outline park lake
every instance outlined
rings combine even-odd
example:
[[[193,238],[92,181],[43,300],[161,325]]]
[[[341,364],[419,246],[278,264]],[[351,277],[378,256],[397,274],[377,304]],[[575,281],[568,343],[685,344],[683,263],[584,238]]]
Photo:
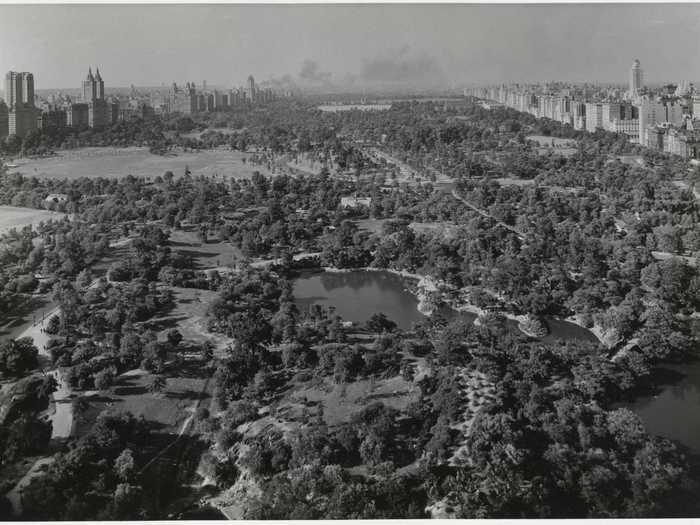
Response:
[[[333,308],[343,319],[357,323],[364,323],[375,313],[383,313],[400,328],[409,329],[413,323],[424,320],[425,316],[417,310],[418,300],[408,289],[409,282],[399,275],[386,271],[373,271],[358,270],[343,272],[319,272],[303,275],[294,281],[294,294],[302,311],[315,304]],[[574,339],[596,341],[595,336],[588,330],[572,323],[548,317],[546,320],[550,333],[541,340],[552,343],[558,339]],[[459,315],[473,321],[477,315],[462,311]],[[457,314],[445,308],[440,311],[448,316]],[[508,320],[507,325],[517,330],[517,323]]]
[[[654,373],[669,378],[660,387],[659,391],[653,394],[640,397],[631,402],[623,405],[637,413],[642,419],[648,432],[678,441],[696,453],[700,453],[700,361],[695,361],[690,363],[667,365]]]
[[[384,271],[323,272],[305,273],[294,281],[294,293],[300,310],[304,311],[314,304],[334,308],[334,312],[344,319],[360,325],[367,321],[374,313],[382,312],[402,329],[409,329],[413,323],[426,319],[417,309],[418,300],[408,289],[409,281],[398,275]],[[665,366],[674,377],[674,381],[664,386],[658,394],[641,397],[624,405],[639,414],[650,433],[674,439],[696,451],[700,451],[700,361],[690,364]],[[544,342],[554,342],[559,339],[569,340],[574,339],[596,342],[595,336],[588,330],[570,322],[551,318],[545,318],[550,334],[540,339]],[[458,314],[469,320],[476,320],[476,315],[466,312]],[[508,321],[507,325],[513,330],[517,330],[516,322]],[[447,314],[455,315],[454,312],[442,311]]]

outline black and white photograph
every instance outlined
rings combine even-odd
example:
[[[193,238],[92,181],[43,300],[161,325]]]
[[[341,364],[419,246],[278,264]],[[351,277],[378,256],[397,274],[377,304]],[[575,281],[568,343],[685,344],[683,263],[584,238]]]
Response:
[[[0,2],[0,521],[81,522],[106,521],[540,519],[700,518],[700,3],[44,3]]]

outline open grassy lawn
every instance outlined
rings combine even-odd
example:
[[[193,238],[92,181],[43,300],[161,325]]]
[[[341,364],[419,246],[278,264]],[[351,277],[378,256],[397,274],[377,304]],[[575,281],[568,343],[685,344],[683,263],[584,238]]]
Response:
[[[537,151],[541,155],[547,154],[551,152],[567,157],[573,156],[578,151],[576,147],[576,140],[536,135],[530,135],[525,138],[528,140],[536,141],[540,146]]]
[[[408,225],[414,232],[418,233],[435,232],[441,234],[446,239],[451,239],[456,237],[459,226],[453,223],[447,222],[413,222]]]
[[[208,408],[212,398],[213,383],[208,380],[212,373],[201,360],[199,345],[208,340],[215,344],[215,352],[221,356],[230,340],[220,335],[209,333],[206,329],[206,312],[209,304],[216,296],[216,292],[184,288],[173,288],[175,307],[165,314],[145,322],[147,327],[157,332],[159,340],[164,341],[168,330],[176,328],[182,333],[183,339],[175,351],[169,354],[164,374],[168,384],[162,393],[151,393],[147,388],[154,375],[142,369],[131,370],[120,375],[109,390],[102,392],[88,392],[83,395],[89,403],[89,409],[77,424],[75,431],[79,435],[87,431],[102,410],[111,409],[130,411],[137,417],[141,415],[152,424],[159,433],[178,434],[199,403]],[[183,364],[178,367],[172,362],[176,352],[183,360]]]
[[[20,207],[8,206],[0,206],[0,235],[14,228],[19,229],[27,225],[37,226],[40,222],[46,222],[50,220],[61,220],[66,214],[59,212]]]
[[[299,404],[312,407],[322,405],[324,421],[329,425],[334,425],[348,421],[350,417],[361,410],[372,402],[380,401],[387,406],[400,410],[405,410],[410,403],[417,401],[420,395],[420,390],[400,376],[385,379],[372,378],[360,380],[345,384],[335,384],[327,378],[320,382],[313,380],[306,384],[302,384],[292,390],[285,401],[281,403],[278,411],[283,411],[286,404],[294,405]]]
[[[360,219],[354,221],[357,226],[359,230],[366,231],[373,233],[382,233],[383,225],[390,219]]]
[[[206,378],[168,376],[166,389],[159,394],[150,393],[147,387],[153,375],[143,370],[132,370],[118,377],[110,389],[103,392],[87,392],[84,397],[89,404],[89,409],[76,424],[75,432],[79,436],[87,432],[100,412],[107,409],[131,412],[136,417],[142,416],[153,425],[156,431],[175,434],[179,433],[184,423],[193,412],[193,407],[197,399],[209,397],[208,393],[202,393]]]
[[[575,141],[571,139],[560,138],[548,136],[538,135],[528,135],[525,140],[530,140],[538,142],[540,146],[544,146],[551,147],[552,145],[555,147],[571,147],[575,146]]]
[[[91,147],[72,150],[59,151],[56,156],[32,159],[22,158],[12,161],[18,166],[10,171],[41,178],[73,179],[83,177],[98,177],[115,178],[125,176],[130,174],[137,177],[155,177],[171,170],[177,177],[183,175],[187,167],[195,175],[247,178],[257,171],[267,176],[272,175],[265,166],[244,162],[251,154],[223,149],[218,149],[195,152],[180,152],[163,156],[151,154],[146,147],[113,148],[109,147]]]
[[[175,307],[165,315],[157,317],[146,322],[149,327],[160,332],[159,339],[164,340],[166,331],[176,327],[184,337],[181,345],[186,354],[186,347],[210,341],[215,345],[215,355],[222,356],[227,346],[231,343],[231,339],[221,334],[212,333],[207,330],[206,313],[210,304],[217,297],[217,292],[190,288],[170,287],[174,294]]]
[[[225,267],[231,265],[242,258],[243,254],[238,248],[227,242],[222,242],[217,239],[209,239],[207,243],[202,243],[195,228],[187,230],[183,229],[172,230],[170,237],[170,244],[173,251],[177,251],[193,257],[196,264],[196,268],[201,270],[219,267]]]

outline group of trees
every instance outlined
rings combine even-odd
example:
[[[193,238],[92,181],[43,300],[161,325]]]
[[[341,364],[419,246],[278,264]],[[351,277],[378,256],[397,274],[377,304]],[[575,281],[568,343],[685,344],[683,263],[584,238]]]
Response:
[[[19,338],[21,339],[9,340],[0,345],[0,375],[7,377],[21,377],[31,370],[38,366],[38,351],[30,337]]]
[[[35,374],[26,377],[7,387],[1,398],[3,410],[0,418],[0,468],[6,469],[24,457],[44,453],[48,446],[52,430],[52,423],[41,417],[44,410],[48,407],[51,395],[56,389],[56,381],[52,375],[43,375]],[[5,483],[0,483],[0,490],[3,494],[13,488]]]
[[[497,338],[490,352],[479,351],[474,357],[480,369],[488,370],[491,378],[496,384],[497,399],[478,415],[469,440],[471,464],[446,477],[438,488],[455,507],[458,517],[599,517],[670,516],[681,511],[675,506],[682,501],[689,502],[689,473],[685,457],[669,440],[648,436],[638,416],[625,409],[610,410],[610,405],[621,389],[630,388],[635,381],[624,368],[608,361],[593,345],[566,345],[550,347]]]
[[[145,489],[145,480],[139,476],[138,465],[143,465],[143,452],[147,451],[152,437],[149,426],[143,419],[138,419],[128,412],[103,412],[88,433],[73,443],[67,451],[56,455],[46,475],[35,478],[23,490],[23,505],[25,518],[40,520],[56,520],[148,519],[150,506]]]
[[[156,288],[155,283],[136,278],[125,286],[117,286],[102,279],[83,294],[69,281],[62,281],[56,285],[54,296],[61,309],[60,315],[50,319],[45,331],[52,335],[48,345],[55,364],[65,368],[66,379],[73,388],[80,389],[96,388],[100,390],[108,389],[118,374],[139,366],[157,373],[164,371],[167,354],[175,350],[177,338],[169,338],[164,342],[158,341],[156,333],[145,329],[139,324],[173,303],[170,290]]]
[[[238,442],[243,449],[240,458],[225,455],[224,465],[231,461],[255,477],[263,493],[246,505],[246,517],[257,518],[352,516],[389,517],[424,516],[427,502],[444,499],[460,517],[620,517],[672,515],[681,500],[687,506],[692,488],[684,456],[669,441],[649,436],[637,416],[624,409],[609,408],[625,393],[634,389],[638,379],[625,366],[609,360],[604,351],[592,343],[541,344],[503,330],[502,321],[485,319],[478,329],[458,318],[446,324],[440,318],[405,335],[401,332],[381,336],[374,346],[383,347],[382,339],[408,337],[396,347],[410,349],[406,355],[397,349],[391,352],[410,361],[417,355],[428,355],[431,371],[418,382],[419,400],[400,411],[378,402],[368,405],[339,425],[327,426],[322,413],[302,419],[302,426],[293,431],[271,431],[244,438],[237,430],[242,423],[260,417],[253,400],[265,399],[258,393],[245,401],[233,402],[223,417],[212,424],[220,429],[216,443],[225,451]],[[450,469],[445,466],[460,438],[454,429],[464,416],[464,403],[457,373],[466,366],[485,372],[495,386],[495,398],[477,415],[468,443],[472,463]],[[342,362],[348,345],[334,343],[313,347],[318,358],[302,361],[286,358],[280,362],[268,354],[237,362],[236,370],[250,369],[251,363],[264,362],[278,377],[285,368],[299,377],[299,370],[313,370],[313,375],[335,381],[333,362]],[[330,509],[328,502],[337,491],[370,494],[379,489],[370,508],[363,499],[353,508]],[[321,479],[333,472],[322,491],[301,492],[311,488],[302,473],[312,471]],[[404,367],[385,362],[369,373],[392,377]],[[410,508],[405,499],[383,493],[390,485],[412,493]],[[398,475],[396,469],[422,458],[421,465],[410,474]],[[346,469],[360,465],[371,470],[372,476],[351,476]],[[293,354],[300,355],[304,345],[296,341]],[[360,352],[354,361],[360,365],[368,358]]]

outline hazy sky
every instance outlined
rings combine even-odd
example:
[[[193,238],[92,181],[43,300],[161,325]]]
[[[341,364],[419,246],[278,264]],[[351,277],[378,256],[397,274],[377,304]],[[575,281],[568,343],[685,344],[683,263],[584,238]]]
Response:
[[[297,82],[320,85],[326,82],[360,85],[395,83],[434,83],[458,85],[483,82],[556,80],[625,82],[633,59],[640,58],[647,81],[700,80],[700,4],[516,5],[430,5],[68,5],[0,6],[0,70],[32,71],[37,89],[79,87],[89,65],[99,65],[107,86],[152,85],[190,80],[222,85],[239,85],[252,73],[258,81],[290,74]]]

